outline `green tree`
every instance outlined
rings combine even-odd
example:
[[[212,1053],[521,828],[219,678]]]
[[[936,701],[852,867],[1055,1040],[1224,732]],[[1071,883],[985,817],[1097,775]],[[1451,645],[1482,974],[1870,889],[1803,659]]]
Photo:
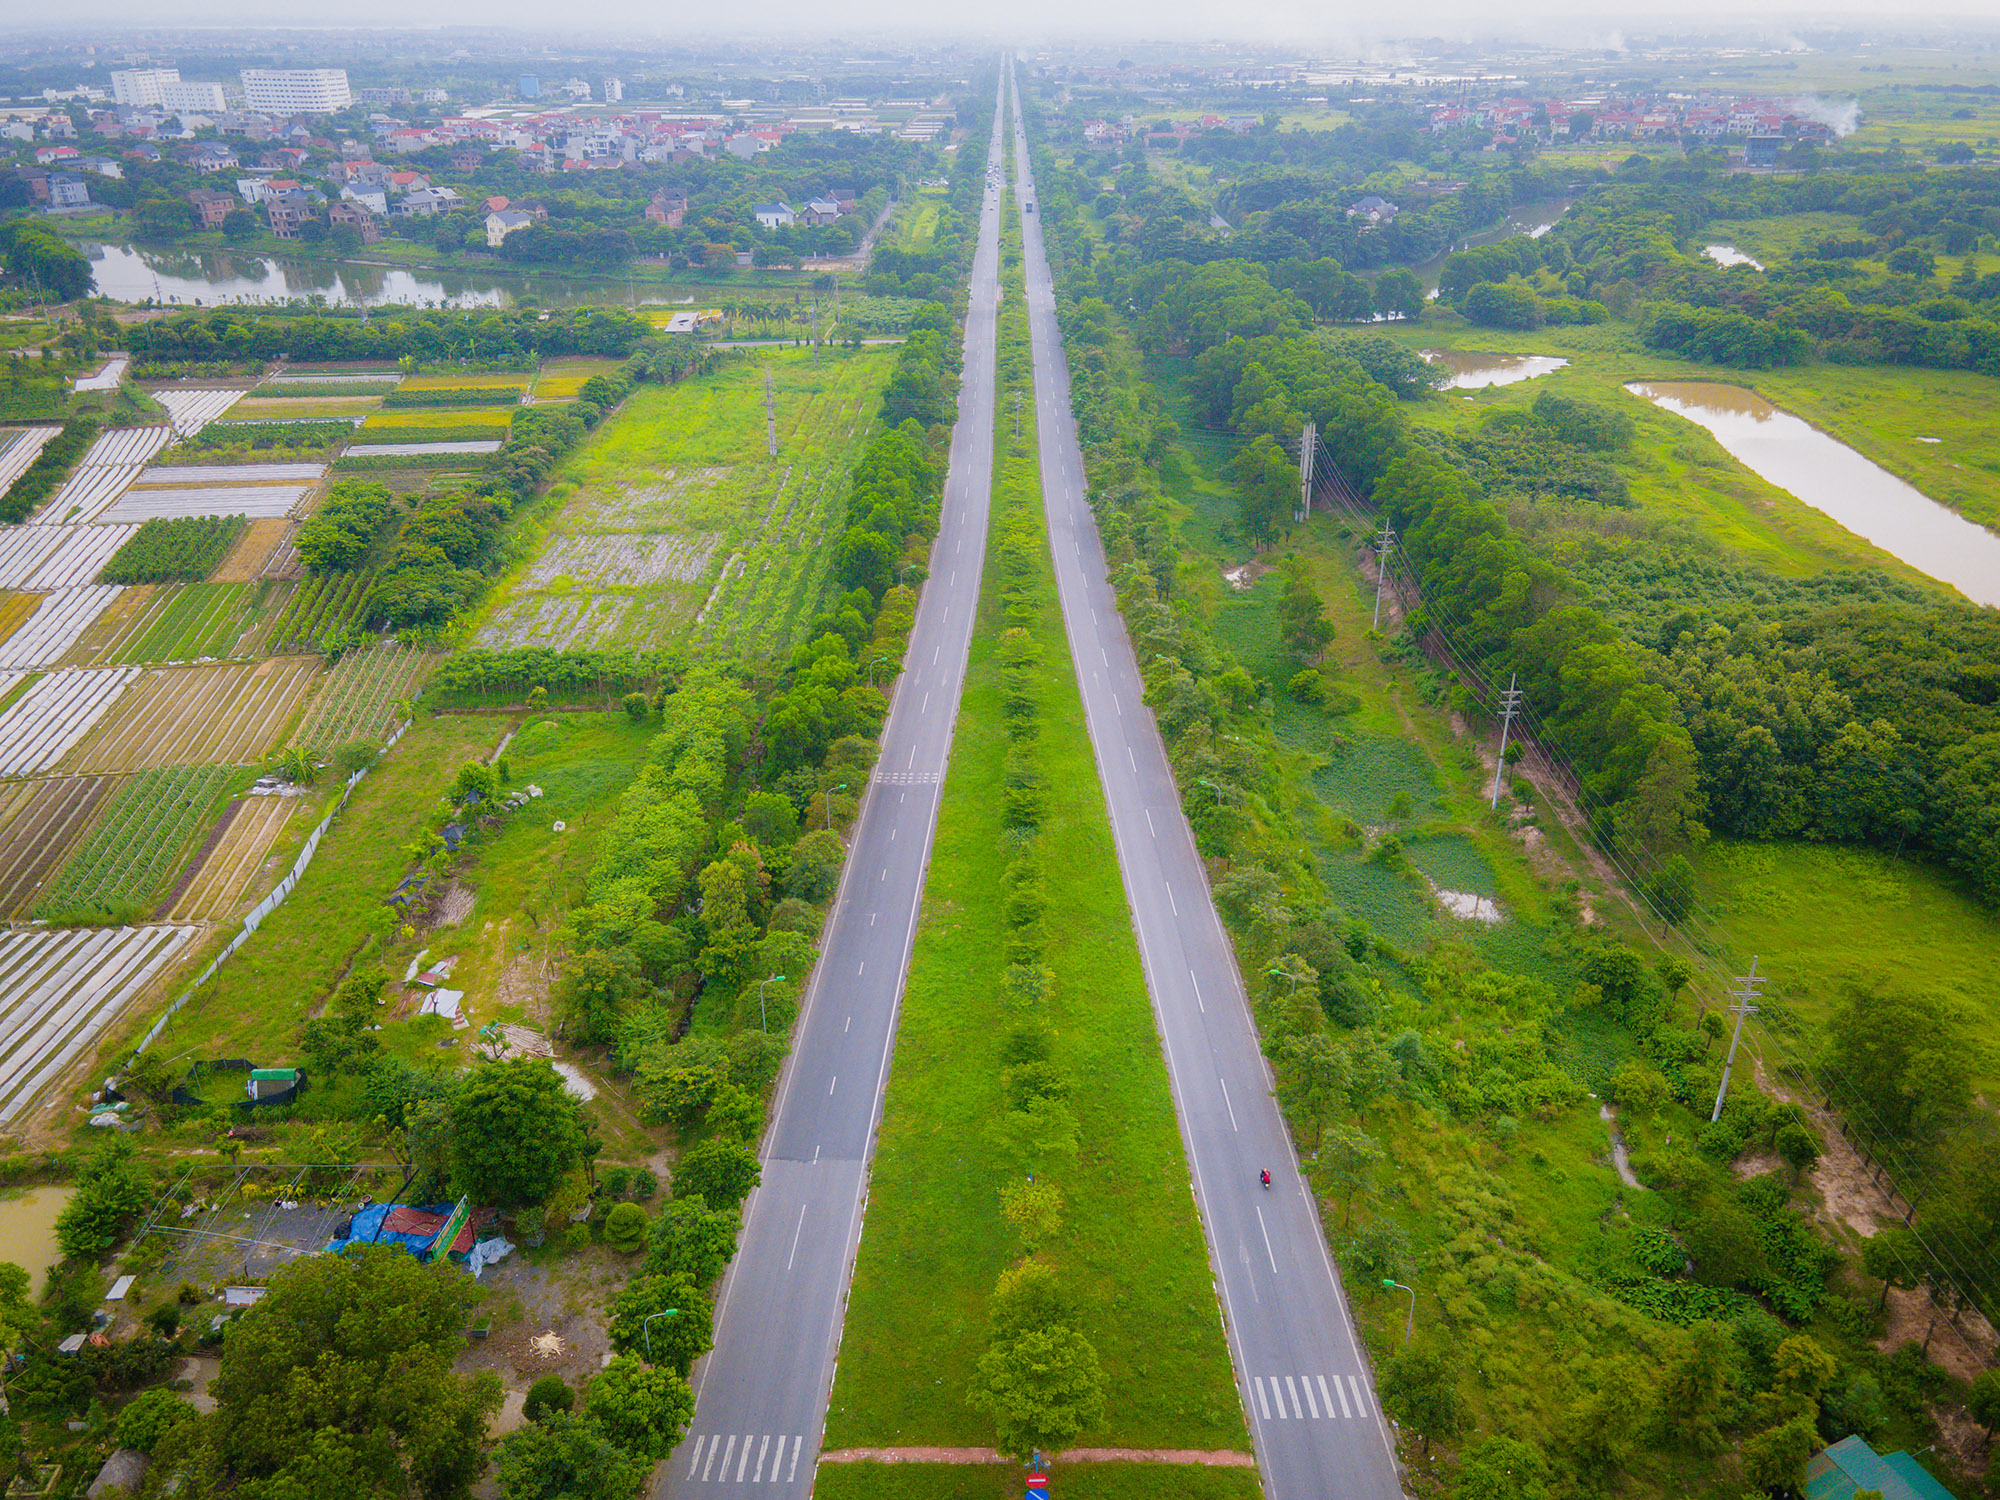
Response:
[[[1022,1107],[1004,1110],[987,1132],[997,1149],[1014,1165],[1032,1174],[1051,1161],[1074,1161],[1081,1146],[1080,1126],[1067,1103],[1043,1093],[1025,1100]]]
[[[95,1151],[79,1175],[73,1195],[56,1218],[57,1242],[66,1258],[94,1257],[108,1249],[152,1198],[151,1181],[130,1140],[117,1136]]]
[[[1586,1372],[1592,1384],[1579,1398],[1571,1401],[1562,1431],[1564,1448],[1580,1474],[1601,1484],[1626,1469],[1637,1432],[1650,1420],[1654,1394],[1641,1367],[1631,1359],[1611,1359]]]
[[[831,895],[837,885],[846,850],[838,835],[824,829],[816,829],[801,836],[794,847],[791,865],[787,875],[786,888],[789,893],[810,901],[820,901]]]
[[[683,1155],[673,1175],[672,1192],[676,1198],[699,1197],[713,1210],[734,1210],[761,1181],[761,1169],[754,1150],[740,1140],[712,1138],[698,1144]]]
[[[617,1446],[646,1462],[655,1462],[675,1448],[694,1414],[694,1396],[685,1378],[674,1370],[651,1366],[633,1355],[617,1355],[592,1380],[585,1394],[585,1412]]]
[[[482,1205],[516,1209],[545,1201],[585,1154],[586,1139],[578,1103],[566,1091],[564,1080],[545,1059],[519,1058],[483,1065],[463,1085],[453,1104],[453,1177],[456,1190]]]
[[[992,1418],[996,1429],[996,1446],[1003,1455],[1024,1461],[1037,1451],[1050,1456],[1072,1445],[1083,1432],[1102,1419],[1104,1407],[1103,1375],[1095,1349],[1081,1333],[1064,1325],[1030,1331],[992,1346],[980,1357],[968,1404]]]
[[[1783,1423],[1747,1438],[1740,1449],[1744,1479],[1755,1487],[1771,1492],[1797,1491],[1803,1488],[1804,1469],[1808,1460],[1821,1446],[1812,1411],[1804,1411]]]
[[[642,1486],[648,1466],[618,1447],[594,1421],[558,1411],[510,1433],[496,1448],[494,1457],[501,1500],[632,1500]]]
[[[1443,1352],[1432,1348],[1407,1346],[1397,1352],[1384,1369],[1380,1393],[1385,1404],[1397,1411],[1405,1425],[1421,1432],[1426,1455],[1434,1438],[1451,1438],[1461,1430],[1467,1418],[1467,1410],[1453,1374],[1451,1359]]]
[[[1820,1141],[1810,1127],[1797,1120],[1792,1120],[1780,1126],[1774,1135],[1774,1146],[1777,1153],[1791,1168],[1795,1179],[1811,1169],[1821,1155]]]
[[[713,1347],[711,1302],[686,1272],[643,1276],[633,1281],[612,1301],[608,1334],[614,1351],[638,1356],[687,1376],[693,1362]],[[671,1309],[673,1316],[662,1316]]]
[[[698,1287],[712,1286],[735,1252],[739,1223],[736,1212],[714,1210],[698,1197],[669,1200],[655,1219],[646,1266],[649,1273],[659,1275],[686,1274]]]
[[[609,1247],[623,1254],[632,1254],[644,1247],[648,1237],[649,1222],[645,1210],[635,1203],[623,1202],[615,1205],[606,1217],[604,1228],[604,1240]]]
[[[197,1418],[197,1410],[167,1387],[157,1386],[142,1392],[119,1412],[113,1430],[115,1445],[151,1455],[171,1430],[181,1423]]]
[[[1343,1203],[1343,1228],[1349,1227],[1354,1199],[1372,1191],[1374,1169],[1384,1158],[1383,1149],[1375,1139],[1359,1129],[1336,1125],[1326,1136],[1320,1151],[1316,1175]]]
[[[1254,541],[1268,542],[1289,528],[1298,498],[1298,468],[1275,439],[1266,432],[1241,449],[1231,465],[1236,486],[1239,521],[1245,533]]]
[[[1970,1104],[1973,1060],[1977,1055],[1962,1004],[1944,995],[1917,997],[1881,989],[1856,988],[1835,1011],[1828,1028],[1831,1069],[1841,1080],[1836,1102],[1860,1116],[1871,1116],[1896,1135],[1917,1140],[1934,1139],[1943,1127],[1959,1118]]]
[[[0,1262],[0,1363],[21,1348],[23,1342],[40,1324],[40,1316],[28,1297],[32,1279],[24,1268],[9,1262]]]
[[[1292,1113],[1313,1124],[1315,1132],[1313,1150],[1316,1157],[1322,1148],[1325,1125],[1344,1104],[1352,1074],[1347,1049],[1323,1031],[1285,1037],[1276,1050],[1281,1093]]]
[[[1469,1450],[1463,1458],[1457,1483],[1452,1492],[1452,1500],[1550,1500],[1553,1471],[1546,1457],[1531,1443],[1504,1437],[1488,1437]]]
[[[1996,1428],[2000,1428],[2000,1371],[1987,1370],[1974,1377],[1968,1388],[1966,1399],[1966,1410],[1971,1419],[1985,1430],[1987,1445],[1991,1444]]]
[[[274,1496],[325,1494],[325,1476],[338,1473],[351,1487],[337,1492],[369,1497],[413,1494],[440,1500],[466,1496],[483,1468],[484,1421],[500,1405],[500,1386],[493,1375],[462,1376],[455,1371],[471,1284],[453,1269],[423,1265],[398,1247],[364,1246],[297,1261],[275,1274],[264,1298],[231,1328],[211,1390],[218,1407],[205,1428],[217,1458],[243,1479],[263,1482]]]
[[[569,1413],[575,1406],[575,1391],[562,1376],[551,1374],[540,1377],[534,1381],[524,1399],[522,1411],[525,1419],[531,1422],[540,1422],[551,1413]]]
[[[1731,1344],[1728,1330],[1721,1324],[1706,1320],[1694,1326],[1689,1343],[1670,1361],[1658,1389],[1657,1422],[1666,1446],[1688,1453],[1712,1454],[1721,1450],[1723,1439],[1718,1425],[1729,1390]]]

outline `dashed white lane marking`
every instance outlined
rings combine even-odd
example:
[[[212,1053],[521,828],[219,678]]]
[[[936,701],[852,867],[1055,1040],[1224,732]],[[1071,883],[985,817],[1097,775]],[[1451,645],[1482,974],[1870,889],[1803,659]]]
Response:
[[[1267,1251],[1267,1255],[1274,1275],[1278,1273],[1274,1253],[1269,1238],[1268,1231],[1259,1206],[1256,1211],[1260,1226],[1260,1231],[1263,1236]]]
[[[1225,1101],[1225,1107],[1230,1119],[1233,1133],[1239,1130],[1233,1112],[1233,1105],[1229,1098],[1225,1081],[1219,1077],[1218,1081]]]
[[[802,1204],[798,1222],[795,1228],[795,1236],[787,1264],[787,1270],[790,1271],[793,1267],[799,1242],[806,1210],[806,1205]],[[761,1472],[761,1455],[760,1457],[760,1474]]]
[[[837,1074],[830,1079],[829,1086],[829,1096],[832,1095],[837,1084]]]

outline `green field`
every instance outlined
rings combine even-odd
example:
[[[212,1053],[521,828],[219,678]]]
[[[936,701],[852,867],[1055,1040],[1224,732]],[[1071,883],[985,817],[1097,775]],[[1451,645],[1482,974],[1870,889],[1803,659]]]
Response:
[[[780,656],[823,606],[832,541],[844,525],[849,474],[874,425],[879,390],[893,363],[892,350],[772,352],[728,359],[711,374],[669,386],[644,384],[592,433],[549,494],[552,509],[524,563],[493,591],[473,629],[483,646],[632,647],[649,650],[680,641],[721,655]],[[777,411],[778,456],[768,456],[763,396],[768,372]]]
[[[984,1309],[998,1273],[1015,1259],[1014,1239],[1000,1212],[999,1189],[1014,1177],[986,1141],[987,1126],[1005,1109],[1000,1048],[1013,1008],[1004,991],[1008,929],[1000,876],[1013,855],[1001,812],[1006,747],[997,641],[1004,622],[990,558],[889,1079],[868,1211],[828,1423],[828,1446],[992,1443],[991,1424],[964,1402],[986,1336]],[[1049,1011],[1085,1148],[1078,1163],[1046,1173],[1065,1194],[1065,1227],[1038,1255],[1055,1267],[1106,1370],[1106,1421],[1082,1443],[1248,1450],[1157,1037],[1052,583],[1043,586],[1031,631],[1045,654],[1035,676],[1043,719],[1039,758],[1050,788],[1040,841],[1052,922],[1046,960],[1057,978]],[[1041,537],[1032,419],[996,476],[995,511],[1029,506]]]
[[[191,661],[206,658],[220,659],[247,653],[238,651],[274,606],[290,592],[288,584],[266,581],[255,583],[173,585],[160,591],[140,621],[102,658],[107,664]]]
[[[823,1463],[815,1473],[813,1493],[818,1500],[1011,1500],[1022,1491],[1020,1471],[1010,1465],[981,1466],[920,1463]],[[1256,1469],[1143,1463],[1056,1463],[1050,1472],[1052,1492],[1073,1500],[1254,1500],[1262,1493]]]
[[[34,916],[50,919],[89,914],[95,920],[133,921],[149,915],[147,904],[212,822],[232,784],[246,779],[240,767],[220,765],[143,770],[132,775],[115,792],[90,830],[34,904]]]
[[[269,654],[294,654],[319,650],[330,636],[342,634],[364,623],[363,611],[372,588],[373,576],[367,573],[331,574],[310,578],[295,587],[266,632],[264,647]]]

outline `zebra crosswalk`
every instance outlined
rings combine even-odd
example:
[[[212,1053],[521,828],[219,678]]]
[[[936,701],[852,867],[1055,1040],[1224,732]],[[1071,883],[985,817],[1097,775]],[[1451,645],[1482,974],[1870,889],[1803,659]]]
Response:
[[[1366,1385],[1356,1376],[1292,1375],[1253,1376],[1252,1387],[1257,1413],[1264,1420],[1370,1419]]]
[[[794,1483],[797,1477],[803,1445],[802,1435],[717,1433],[698,1435],[685,1451],[690,1455],[683,1483]]]

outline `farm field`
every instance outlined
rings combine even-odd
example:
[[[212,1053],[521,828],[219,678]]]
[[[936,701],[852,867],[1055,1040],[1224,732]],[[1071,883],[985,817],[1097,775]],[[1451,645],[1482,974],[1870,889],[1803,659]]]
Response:
[[[239,389],[203,390],[181,389],[167,389],[153,392],[153,398],[169,412],[173,429],[183,437],[192,436],[227,412],[245,393]]]
[[[62,660],[91,624],[122,592],[115,586],[92,585],[42,595],[33,611],[0,644],[0,669],[16,669],[52,665]]]
[[[257,484],[128,488],[100,512],[105,522],[141,522],[152,519],[226,515],[272,518],[287,516],[312,489],[312,484]]]
[[[254,654],[259,629],[287,599],[291,585],[268,582],[254,583],[136,586],[125,594],[144,594],[128,608],[107,610],[77,644],[67,663],[78,666],[190,662]]]
[[[320,681],[291,742],[298,746],[324,753],[356,741],[377,741],[386,737],[394,725],[394,705],[400,700],[414,700],[439,657],[409,644],[373,644],[344,654]]]
[[[49,875],[82,836],[115,780],[109,777],[66,777],[15,782],[0,790],[0,918],[15,918],[31,904]]]
[[[207,826],[230,782],[243,774],[237,767],[209,765],[157,768],[125,778],[106,801],[99,816],[54,877],[47,882],[33,908],[36,917],[55,919],[101,909],[108,914],[91,920],[131,920],[142,914],[149,899],[178,865],[198,831]]]
[[[577,396],[583,384],[592,376],[613,374],[622,367],[623,361],[613,358],[565,357],[546,361],[537,373],[531,391],[531,398],[538,403],[571,400]]]
[[[0,589],[43,590],[79,586],[95,582],[102,567],[137,530],[128,526],[21,525],[0,527]]]
[[[0,430],[0,494],[4,494],[16,479],[31,466],[43,447],[62,430],[54,424],[30,428],[12,428]]]
[[[464,408],[451,407],[372,412],[358,430],[354,441],[361,443],[401,440],[410,441],[431,440],[434,434],[440,440],[454,428],[479,429],[467,432],[469,436],[503,437],[518,407]]]
[[[383,900],[407,872],[409,832],[435,804],[445,779],[443,769],[492,752],[510,725],[504,720],[484,715],[445,715],[419,720],[359,786],[341,817],[335,820],[300,885],[170,1026],[165,1035],[174,1049],[226,1046],[226,1056],[290,1057],[299,1029],[352,956],[376,931]]]
[[[192,927],[150,927],[7,933],[0,941],[0,1127],[8,1124],[27,1107],[38,1089],[70,1065],[150,982],[195,934]]]
[[[170,765],[218,763],[248,764],[264,757],[276,744],[319,669],[317,657],[290,657],[221,666],[173,667],[148,670],[69,755],[65,769],[76,772],[123,771]]]
[[[477,644],[498,649],[530,644],[650,648],[689,638],[714,651],[766,655],[782,653],[823,602],[831,539],[843,522],[848,476],[872,424],[876,399],[893,361],[883,350],[829,352],[818,367],[804,350],[727,363],[713,374],[671,386],[642,386],[592,435],[556,490],[565,503],[538,555],[498,590],[476,632]],[[778,456],[766,455],[763,385],[768,370],[778,411]]]
[[[373,573],[324,575],[297,583],[269,628],[263,643],[264,650],[273,655],[317,651],[329,637],[361,623],[363,609],[373,587]],[[267,577],[292,572],[298,556],[288,541],[266,566]]]
[[[64,670],[41,676],[0,717],[0,777],[26,776],[52,767],[107,714],[140,674],[137,667],[96,671]],[[12,689],[11,674],[0,678],[0,685]]]
[[[298,799],[274,796],[247,796],[230,803],[155,918],[182,921],[224,921],[234,916],[273,845],[284,830]]]
[[[233,547],[211,574],[211,581],[222,583],[251,581],[262,575],[286,537],[290,524],[283,518],[255,518],[250,520]]]

